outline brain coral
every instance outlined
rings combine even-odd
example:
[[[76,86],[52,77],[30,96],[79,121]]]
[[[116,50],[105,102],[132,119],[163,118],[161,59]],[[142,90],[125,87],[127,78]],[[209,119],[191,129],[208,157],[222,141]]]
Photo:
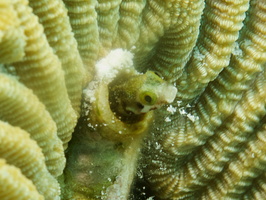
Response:
[[[111,0],[39,0],[0,0],[0,199],[28,200],[45,199],[50,200],[63,199],[67,200],[112,199],[213,199],[266,199],[266,156],[266,63],[266,0]]]

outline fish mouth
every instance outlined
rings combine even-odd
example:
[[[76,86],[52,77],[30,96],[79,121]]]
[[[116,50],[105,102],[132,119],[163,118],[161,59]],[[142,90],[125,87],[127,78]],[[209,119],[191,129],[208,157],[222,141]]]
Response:
[[[177,89],[175,86],[165,83],[161,85],[160,85],[158,90],[157,91],[157,95],[159,98],[156,104],[150,105],[144,105],[139,102],[135,102],[137,103],[131,106],[124,106],[124,108],[125,112],[131,115],[137,115],[144,114],[152,110],[153,110],[157,109],[166,104],[172,103],[173,102],[175,98],[177,93]]]
[[[132,107],[128,106],[125,108],[126,112],[131,113],[137,115],[144,114],[152,110],[158,109],[158,108],[162,106],[158,104],[159,105],[143,105],[139,103],[138,102],[137,107]]]

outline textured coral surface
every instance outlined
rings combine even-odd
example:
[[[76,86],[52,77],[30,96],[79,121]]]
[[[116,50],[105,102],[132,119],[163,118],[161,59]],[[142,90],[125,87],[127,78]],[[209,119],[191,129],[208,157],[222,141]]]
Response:
[[[69,199],[105,199],[104,192],[125,190],[123,197],[112,193],[107,199],[205,199],[215,200],[230,199],[259,200],[266,199],[266,63],[266,0],[260,0],[94,0],[0,0],[0,199],[29,200],[43,199],[50,200],[63,199],[66,192],[63,174],[67,161],[66,152],[79,148],[78,139],[69,144],[73,135],[79,135],[81,130],[77,125],[78,120],[86,111],[82,105],[82,90],[95,78],[95,66],[97,61],[109,54],[111,50],[119,48],[130,51],[133,55],[133,66],[138,71],[143,74],[148,70],[154,71],[164,80],[178,89],[174,102],[160,108],[153,112],[153,118],[143,122],[149,125],[144,138],[137,138],[136,142],[116,144],[116,149],[122,148],[126,144],[131,147],[122,154],[126,164],[121,174],[131,174],[129,180],[114,176],[112,168],[122,165],[116,161],[121,155],[111,154],[105,144],[94,144],[89,148],[93,150],[96,145],[107,155],[105,160],[96,157],[97,163],[94,167],[107,180],[100,180],[98,186],[103,193],[96,193],[90,186],[80,189],[91,191],[83,198],[72,197]],[[105,182],[112,186],[105,191]],[[86,173],[87,180],[95,178]],[[131,194],[129,190],[134,175]],[[138,166],[136,170],[127,168]],[[141,155],[133,153],[141,151]],[[83,126],[89,125],[82,121]],[[112,185],[113,181],[119,184]]]

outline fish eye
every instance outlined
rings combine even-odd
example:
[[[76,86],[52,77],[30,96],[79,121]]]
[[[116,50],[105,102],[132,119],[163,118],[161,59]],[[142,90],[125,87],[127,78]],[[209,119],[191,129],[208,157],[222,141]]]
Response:
[[[140,94],[140,103],[143,105],[154,105],[156,102],[157,98],[156,94],[152,92],[147,91]]]
[[[151,103],[152,101],[152,97],[148,95],[144,95],[146,96],[144,98],[146,102]]]

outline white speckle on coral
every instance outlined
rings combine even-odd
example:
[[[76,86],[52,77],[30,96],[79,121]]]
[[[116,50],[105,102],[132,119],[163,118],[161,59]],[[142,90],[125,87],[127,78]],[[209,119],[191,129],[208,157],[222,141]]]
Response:
[[[238,43],[236,42],[235,41],[235,46],[233,51],[232,54],[238,56],[242,56],[243,54],[242,50],[240,48]]]
[[[182,107],[180,108],[179,109],[179,113],[182,115],[186,115],[187,113],[183,107]]]
[[[193,114],[188,113],[187,116],[192,122],[194,122],[200,118],[197,116],[191,115]]]
[[[87,126],[91,128],[93,128],[93,125],[90,123],[88,123]]]
[[[197,46],[194,51],[194,55],[193,53],[194,57],[195,58],[200,61],[203,61],[205,57],[205,55],[200,53],[199,49]]]
[[[168,117],[166,117],[165,120],[165,122],[170,122],[172,120]]]
[[[136,48],[136,46],[132,46],[130,50],[135,50]]]
[[[191,108],[192,106],[189,104],[186,105],[187,108]]]
[[[94,95],[96,87],[97,87],[98,83],[97,81],[91,81],[88,85],[83,91],[85,101],[89,102],[91,103],[95,101],[96,99]]]
[[[182,101],[177,101],[178,108],[179,107],[180,107],[182,103]]]
[[[182,107],[180,108],[179,109],[179,113],[184,116],[188,117],[192,122],[194,122],[199,119],[199,117],[187,112],[185,109],[185,107]],[[189,103],[186,107],[191,107],[193,107],[189,105]]]
[[[155,149],[159,150],[161,147],[161,146],[157,141],[155,144]]]
[[[171,113],[172,114],[174,114],[175,113],[177,109],[171,105],[167,107],[167,111]]]
[[[137,170],[137,175],[141,180],[143,177],[143,172],[139,170],[138,172]]]

